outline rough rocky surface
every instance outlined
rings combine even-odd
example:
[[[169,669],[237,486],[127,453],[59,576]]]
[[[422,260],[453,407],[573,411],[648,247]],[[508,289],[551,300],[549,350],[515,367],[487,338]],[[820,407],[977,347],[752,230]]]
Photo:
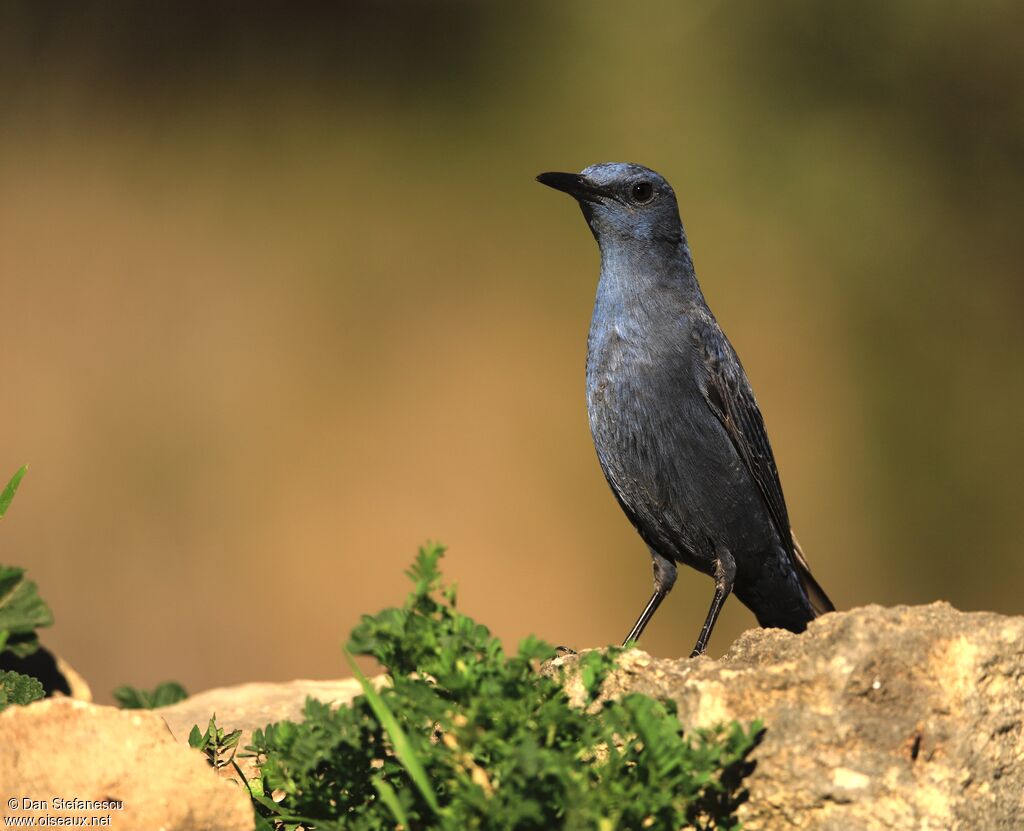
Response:
[[[216,714],[217,726],[227,731],[238,729],[243,731],[239,744],[240,749],[249,744],[253,730],[265,728],[267,724],[284,720],[301,721],[307,696],[334,705],[346,704],[363,691],[355,678],[332,681],[297,680],[285,683],[253,682],[232,687],[211,689],[168,707],[158,708],[152,712],[162,716],[172,734],[182,743],[187,744],[189,733],[194,724],[205,730],[211,715]],[[251,758],[235,757],[247,779],[255,774],[254,762]],[[228,766],[220,772],[230,779],[235,776],[233,768]],[[384,677],[379,676],[372,681],[379,685]]]
[[[24,707],[12,706],[0,713],[0,817],[34,817],[40,826],[44,817],[110,817],[108,827],[133,831],[147,829],[169,831],[250,831],[255,826],[249,796],[236,784],[218,778],[199,753],[177,743],[160,717],[148,711],[120,710],[62,697],[39,701]],[[123,807],[59,809],[57,800],[119,801]]]
[[[676,700],[683,725],[708,726],[727,720],[763,720],[768,730],[754,755],[758,766],[748,780],[750,799],[740,813],[746,830],[811,829],[818,831],[902,830],[927,831],[1021,831],[1024,819],[1024,618],[985,613],[963,613],[942,602],[926,606],[887,608],[873,606],[820,617],[801,637],[779,630],[750,630],[720,659],[655,659],[636,649],[621,657],[622,670],[609,680],[605,693],[614,696],[633,690]],[[572,667],[572,656],[555,661]]]
[[[747,781],[751,797],[740,811],[747,830],[810,829],[817,831],[1015,831],[1024,830],[1024,617],[958,612],[945,603],[919,607],[870,607],[824,616],[799,637],[779,630],[750,630],[720,659],[656,659],[637,649],[623,654],[604,691],[611,697],[633,690],[676,700],[684,726],[709,726],[733,719],[764,722],[767,729],[754,755],[757,767]],[[214,712],[222,729],[243,729],[242,746],[255,728],[284,719],[300,720],[307,695],[341,705],[361,692],[356,680],[245,684],[206,692],[158,711],[121,711],[58,697],[0,713],[0,816],[34,812],[7,807],[8,798],[51,799],[55,796],[123,800],[123,811],[84,811],[85,815],[111,813],[113,829],[251,829],[254,823],[247,796],[237,783],[219,780],[198,753],[187,748],[187,735],[194,723],[203,727]],[[571,669],[577,658],[570,655],[548,664]],[[569,693],[580,691],[570,672]]]

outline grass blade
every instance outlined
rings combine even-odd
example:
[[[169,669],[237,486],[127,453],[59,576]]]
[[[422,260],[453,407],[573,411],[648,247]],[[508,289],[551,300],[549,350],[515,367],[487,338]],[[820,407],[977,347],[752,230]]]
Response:
[[[16,472],[4,489],[0,496],[0,518],[2,518],[6,512],[28,467],[26,464]]]
[[[420,762],[400,725],[379,694],[359,668],[347,647],[345,653],[348,663],[361,686],[370,706],[385,732],[389,735],[397,757],[431,809],[436,813],[440,813],[440,807],[425,770]]]
[[[382,800],[392,813],[396,821],[406,828],[409,828],[409,822],[408,817],[403,808],[393,787],[378,774],[373,780],[373,784]]]

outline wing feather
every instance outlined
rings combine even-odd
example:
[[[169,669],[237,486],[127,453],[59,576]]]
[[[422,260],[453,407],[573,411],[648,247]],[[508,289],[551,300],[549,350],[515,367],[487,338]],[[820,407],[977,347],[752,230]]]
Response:
[[[705,372],[702,389],[706,401],[727,432],[736,450],[759,489],[779,539],[803,586],[813,607],[819,614],[834,610],[834,606],[812,576],[803,555],[793,536],[776,464],[759,407],[738,357],[725,335],[714,320],[706,320],[701,327],[697,340],[703,355]]]

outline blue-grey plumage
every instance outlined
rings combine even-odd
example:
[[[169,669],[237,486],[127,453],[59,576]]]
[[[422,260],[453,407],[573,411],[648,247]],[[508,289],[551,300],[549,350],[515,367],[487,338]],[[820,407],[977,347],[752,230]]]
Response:
[[[579,174],[542,173],[538,181],[576,197],[601,251],[601,272],[588,342],[586,384],[589,421],[600,465],[621,506],[648,546],[654,563],[655,591],[626,641],[637,639],[676,579],[676,562],[685,564],[715,578],[715,596],[693,653],[702,654],[726,597],[733,591],[762,624],[800,632],[812,618],[835,608],[813,578],[793,538],[777,470],[759,409],[738,357],[708,307],[699,286],[673,190],[659,174],[638,164],[610,163],[590,166]]]

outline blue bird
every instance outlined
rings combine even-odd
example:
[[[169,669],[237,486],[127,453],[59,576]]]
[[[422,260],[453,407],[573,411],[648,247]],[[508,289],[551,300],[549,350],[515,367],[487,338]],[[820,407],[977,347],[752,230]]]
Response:
[[[754,613],[760,625],[802,632],[809,621],[835,608],[813,577],[791,530],[778,472],[760,411],[739,358],[711,312],[699,287],[673,189],[660,174],[637,164],[605,163],[588,167],[580,173],[543,173],[537,181],[576,198],[601,251],[600,277],[588,341],[586,387],[589,422],[600,465],[620,505],[648,547],[653,560],[654,592],[625,640],[635,642],[675,583],[679,562],[714,578],[714,598],[691,655],[703,654],[725,600],[732,592]]]

